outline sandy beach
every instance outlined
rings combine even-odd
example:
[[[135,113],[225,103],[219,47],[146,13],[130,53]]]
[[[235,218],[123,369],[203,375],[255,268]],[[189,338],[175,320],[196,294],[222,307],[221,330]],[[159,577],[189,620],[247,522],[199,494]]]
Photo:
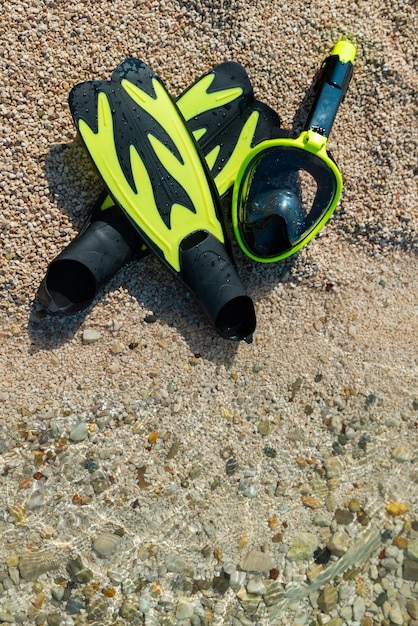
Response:
[[[0,312],[0,624],[64,626],[143,624],[147,625],[418,626],[418,598],[417,177],[417,85],[418,13],[414,0],[359,2],[248,0],[164,0],[81,2],[18,0],[4,3],[1,34]],[[299,109],[315,73],[336,42],[344,36],[358,47],[353,78],[332,130],[329,147],[343,175],[344,191],[336,212],[320,234],[296,255],[273,265],[253,262],[233,243],[238,271],[256,307],[257,325],[252,345],[224,340],[210,327],[197,303],[151,255],[122,269],[84,312],[59,318],[45,313],[36,295],[49,264],[78,233],[103,187],[74,129],[67,101],[70,89],[82,80],[107,79],[122,60],[132,55],[148,63],[175,97],[204,72],[225,60],[235,60],[245,66],[257,97],[278,111],[283,129],[297,129]]]

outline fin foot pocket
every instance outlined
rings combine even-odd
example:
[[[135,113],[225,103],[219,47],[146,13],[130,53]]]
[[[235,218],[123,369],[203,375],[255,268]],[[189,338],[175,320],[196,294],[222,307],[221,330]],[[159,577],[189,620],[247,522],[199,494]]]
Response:
[[[96,290],[96,284],[93,274],[85,264],[76,260],[64,259],[56,259],[50,266],[47,274],[41,284],[38,294],[41,304],[51,312],[61,314],[74,313],[84,309],[93,300]]]
[[[134,258],[134,249],[138,256],[144,255],[145,251],[141,252],[141,239],[122,212],[114,205],[102,211],[103,198],[101,199],[79,234],[50,264],[38,292],[40,303],[52,314],[66,314],[79,312],[89,306],[97,293],[115,274],[115,268],[119,269]]]
[[[244,287],[231,261],[225,251],[224,245],[211,234],[205,231],[193,232],[180,243],[180,254],[181,278],[195,295],[208,318],[219,334],[223,337],[229,339],[250,341],[256,325],[254,306],[251,298],[247,295]]]

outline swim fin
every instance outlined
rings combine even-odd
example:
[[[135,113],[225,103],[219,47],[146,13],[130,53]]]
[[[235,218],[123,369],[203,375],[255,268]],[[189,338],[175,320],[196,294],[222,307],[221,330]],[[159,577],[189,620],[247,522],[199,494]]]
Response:
[[[234,62],[225,62],[216,67],[198,80],[181,95],[177,102],[205,157],[220,194],[224,194],[233,184],[239,167],[247,152],[260,141],[276,136],[280,123],[278,115],[266,105],[255,100],[249,79],[243,67]],[[38,293],[41,302],[50,313],[68,313],[81,310],[89,305],[99,290],[127,262],[146,253],[142,239],[122,210],[116,207],[110,197],[103,193],[79,235],[70,244],[50,265]]]

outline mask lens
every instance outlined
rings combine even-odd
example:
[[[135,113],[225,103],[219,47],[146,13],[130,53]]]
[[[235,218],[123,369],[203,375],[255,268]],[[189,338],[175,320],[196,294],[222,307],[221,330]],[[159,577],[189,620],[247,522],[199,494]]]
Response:
[[[323,218],[332,205],[337,193],[337,181],[333,171],[324,160],[304,149],[287,146],[277,146],[260,153],[249,165],[241,181],[238,198],[238,226],[243,243],[255,256],[266,258],[282,255],[299,245]]]

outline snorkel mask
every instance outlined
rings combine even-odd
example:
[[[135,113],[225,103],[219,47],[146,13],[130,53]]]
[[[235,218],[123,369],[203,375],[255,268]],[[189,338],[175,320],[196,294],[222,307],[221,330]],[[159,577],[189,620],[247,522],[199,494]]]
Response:
[[[327,140],[340,104],[344,97],[351,79],[356,51],[354,45],[347,41],[340,41],[334,47],[330,56],[324,61],[314,84],[315,97],[303,130],[297,138],[282,138],[262,142],[249,153],[242,165],[235,183],[232,200],[232,223],[238,243],[246,255],[258,262],[275,262],[290,256],[306,244],[321,229],[331,216],[337,205],[342,191],[342,177],[336,164],[327,151]]]

